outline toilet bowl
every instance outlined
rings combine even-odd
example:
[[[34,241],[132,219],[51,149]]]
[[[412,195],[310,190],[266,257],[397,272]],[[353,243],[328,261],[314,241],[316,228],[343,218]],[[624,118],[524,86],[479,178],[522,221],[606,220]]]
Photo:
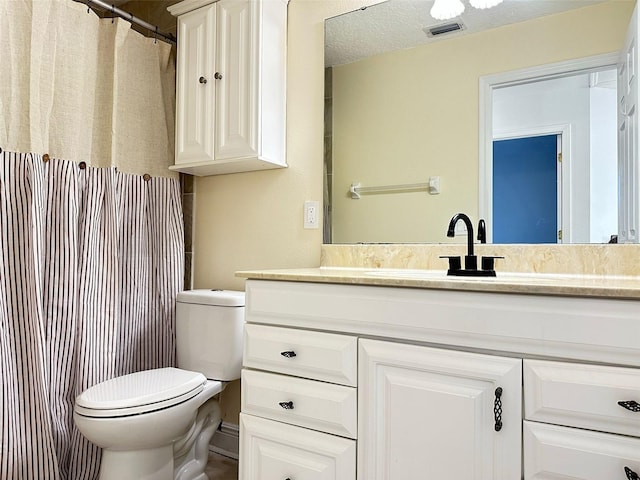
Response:
[[[80,432],[90,441],[103,449],[100,473],[100,480],[207,480],[204,470],[207,462],[209,442],[220,423],[220,408],[214,396],[221,392],[227,381],[239,378],[242,358],[242,337],[244,317],[244,292],[196,290],[178,293],[176,313],[176,339],[178,368],[162,368],[138,372],[114,378],[90,387],[77,397],[74,408],[74,421]]]

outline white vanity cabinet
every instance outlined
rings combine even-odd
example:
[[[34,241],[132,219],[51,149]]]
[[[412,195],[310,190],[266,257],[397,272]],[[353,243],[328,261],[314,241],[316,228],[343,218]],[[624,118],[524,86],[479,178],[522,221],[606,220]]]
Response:
[[[326,478],[346,480],[470,479],[481,480],[547,480],[566,477],[578,480],[637,480],[640,468],[640,302],[633,300],[592,298],[264,280],[249,280],[246,285],[247,298],[243,396],[242,419],[270,422],[273,428],[292,428],[305,438],[335,439],[335,445],[353,445],[357,468],[335,478],[336,466]],[[273,477],[256,477],[267,450],[259,449],[249,426],[241,427],[241,480],[263,478],[316,479],[309,472]],[[282,401],[305,402],[308,396],[317,396],[318,408],[303,411],[299,417],[261,406],[264,399],[269,406]],[[357,390],[356,435],[347,422],[355,412],[343,389]],[[357,343],[357,380],[353,383],[354,347]],[[257,377],[262,389],[252,392],[253,377]],[[312,388],[326,389],[325,393],[308,395]],[[302,457],[292,453],[289,459],[296,463]]]
[[[186,0],[168,8],[178,19],[178,52],[176,96],[176,164],[170,169],[195,175],[210,175],[286,167],[285,150],[286,36],[287,0],[220,0],[213,2],[198,0]]]
[[[245,325],[243,368],[241,382],[240,457],[251,461],[240,461],[239,478],[243,480],[356,480],[357,396],[356,384],[357,368],[357,337],[353,336],[252,324]]]
[[[356,446],[354,441],[262,418],[257,416],[240,413],[240,459],[252,459],[249,461],[241,460],[239,467],[239,480],[351,480],[355,478],[355,452]]]
[[[359,349],[358,480],[369,480],[425,478],[430,479],[489,479],[512,480],[520,477],[521,411],[521,360],[517,359],[372,340],[361,340]]]
[[[552,361],[524,360],[525,413],[524,430],[524,478],[532,480],[551,478],[575,478],[587,480],[608,479],[635,479],[640,473],[640,377],[638,369]]]

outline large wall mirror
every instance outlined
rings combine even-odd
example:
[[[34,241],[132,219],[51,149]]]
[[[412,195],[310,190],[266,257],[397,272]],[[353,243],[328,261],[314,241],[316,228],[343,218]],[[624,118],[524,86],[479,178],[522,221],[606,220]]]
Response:
[[[635,0],[585,1],[508,0],[489,10],[475,10],[464,0],[467,10],[459,17],[447,23],[430,18],[431,0],[390,0],[325,21],[325,243],[438,243],[450,241],[445,235],[450,216],[463,211],[477,221],[481,215],[488,218],[491,239],[498,243],[607,243],[617,232],[618,182],[615,60],[623,44]],[[530,70],[540,76],[536,79],[511,81],[494,87],[487,106],[481,94],[482,80]],[[509,236],[522,211],[514,207],[520,202],[522,209],[547,208],[530,222],[536,235],[521,238]],[[553,157],[544,174],[537,170],[527,155],[539,147]],[[545,65],[577,64],[576,70],[545,76]],[[461,29],[436,36],[429,29],[456,22]],[[483,159],[486,140],[491,144],[491,160]],[[524,177],[536,179],[525,187],[513,179]],[[491,118],[491,125],[483,125],[483,118]],[[547,237],[535,237],[546,228]],[[487,161],[491,178],[487,181]]]

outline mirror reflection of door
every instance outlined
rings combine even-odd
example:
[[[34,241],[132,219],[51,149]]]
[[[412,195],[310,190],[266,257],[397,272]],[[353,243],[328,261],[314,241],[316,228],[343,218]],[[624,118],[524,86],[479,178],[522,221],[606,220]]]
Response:
[[[636,4],[626,35],[625,45],[620,54],[618,65],[618,137],[620,193],[619,238],[619,243],[640,243],[640,202],[639,145],[640,128],[638,124],[638,98],[639,94],[638,71],[638,35],[639,25],[638,8]]]
[[[492,236],[492,242],[508,243],[606,243],[618,233],[618,185],[616,106],[616,69],[608,69],[594,72],[574,72],[553,78],[531,78],[524,82],[497,88],[493,92],[492,102],[493,118],[493,140],[548,134],[562,133],[563,160],[559,167],[562,174],[558,176],[558,187],[547,191],[551,196],[546,203],[557,200],[557,225],[553,226],[555,238],[551,238],[551,221],[547,222],[548,234],[544,240],[535,240],[529,235],[518,240],[511,235]],[[502,221],[492,217],[489,225]],[[501,198],[493,191],[492,199]],[[507,204],[506,200],[500,200],[500,204]]]
[[[493,142],[493,243],[555,243],[561,240],[558,211],[559,201],[562,198],[558,167],[561,141],[559,134],[498,140]]]

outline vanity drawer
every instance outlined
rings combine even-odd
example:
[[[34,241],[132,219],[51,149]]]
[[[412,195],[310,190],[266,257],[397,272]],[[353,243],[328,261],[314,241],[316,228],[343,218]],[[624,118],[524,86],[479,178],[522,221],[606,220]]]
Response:
[[[356,386],[357,376],[357,337],[353,336],[250,324],[245,324],[243,366],[345,385]]]
[[[287,478],[298,480],[356,480],[356,441],[272,421],[242,413],[240,417],[240,449],[239,480],[283,480]]]
[[[634,436],[640,437],[640,369],[532,360],[524,360],[523,365],[523,374],[525,398],[525,419]]]
[[[640,476],[640,439],[617,435],[525,421],[523,428],[524,450],[524,480],[562,479],[587,480],[620,480],[633,478],[633,472]],[[629,469],[629,476],[624,468]]]
[[[241,411],[247,413],[350,438],[356,438],[357,428],[357,392],[355,388],[281,375],[243,369],[241,389]]]

